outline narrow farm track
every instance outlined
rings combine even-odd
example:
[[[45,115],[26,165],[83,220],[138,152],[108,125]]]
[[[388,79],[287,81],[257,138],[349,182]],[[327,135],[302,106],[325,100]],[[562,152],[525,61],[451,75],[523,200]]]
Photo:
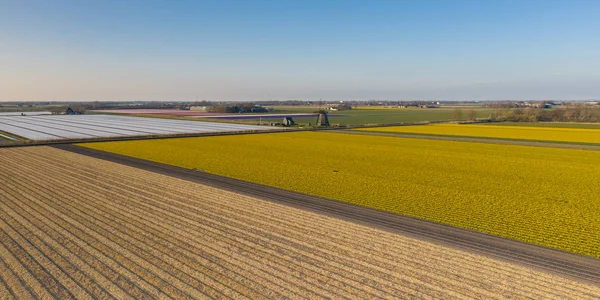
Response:
[[[600,287],[587,282],[570,279],[524,266],[433,243],[317,213],[149,171],[49,147],[28,147],[0,149],[0,279],[0,292],[9,297],[32,298],[209,298],[265,299],[282,298],[451,298],[455,299],[513,297],[591,299],[600,297]]]
[[[527,140],[507,139],[488,137],[490,138],[482,137],[454,136],[446,135],[424,134],[399,132],[369,131],[341,129],[335,132],[347,134],[366,135],[405,138],[414,138],[434,140],[460,141],[467,142],[471,142],[506,145],[516,145],[542,147],[571,149],[594,150],[600,150],[600,145],[588,143],[545,141]]]

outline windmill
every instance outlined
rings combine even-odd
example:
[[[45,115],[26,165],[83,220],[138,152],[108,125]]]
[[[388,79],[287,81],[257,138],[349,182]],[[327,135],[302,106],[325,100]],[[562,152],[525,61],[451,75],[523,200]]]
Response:
[[[322,97],[319,102],[319,106],[318,115],[316,123],[316,126],[330,126],[326,110],[321,109],[322,103]]]

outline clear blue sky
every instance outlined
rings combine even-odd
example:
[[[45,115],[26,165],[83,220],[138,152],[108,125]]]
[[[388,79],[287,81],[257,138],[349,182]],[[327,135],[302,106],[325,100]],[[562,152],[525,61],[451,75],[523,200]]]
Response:
[[[193,100],[197,98],[211,100],[324,99],[522,99],[577,99],[600,98],[600,1],[504,0],[455,1],[311,0],[132,1],[0,0],[0,101],[20,100]]]

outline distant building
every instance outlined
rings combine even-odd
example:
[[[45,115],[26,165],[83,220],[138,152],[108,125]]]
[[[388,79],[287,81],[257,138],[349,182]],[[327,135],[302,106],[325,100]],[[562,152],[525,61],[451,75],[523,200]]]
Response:
[[[74,110],[70,107],[69,106],[65,112],[66,115],[79,115],[82,114]]]
[[[295,123],[292,117],[284,117],[283,120],[282,124],[285,126],[290,126],[295,125]]]
[[[207,106],[192,106],[191,105],[190,110],[199,111],[204,111],[204,112],[208,111],[209,107]]]

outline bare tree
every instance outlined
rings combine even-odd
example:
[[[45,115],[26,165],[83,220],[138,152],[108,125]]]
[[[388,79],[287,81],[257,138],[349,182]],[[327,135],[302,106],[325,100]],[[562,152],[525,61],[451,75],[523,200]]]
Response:
[[[48,110],[53,114],[58,114],[65,113],[66,109],[66,107],[62,106],[53,106]]]
[[[86,110],[86,109],[85,105],[77,104],[79,105],[76,105],[70,108],[74,109],[72,110],[80,114],[84,114]]]
[[[472,110],[467,111],[466,116],[467,120],[474,121],[477,119],[477,114],[475,110],[474,109],[470,109]]]
[[[463,119],[463,114],[462,109],[458,108],[455,108],[453,112],[452,116],[454,120],[459,121]]]

